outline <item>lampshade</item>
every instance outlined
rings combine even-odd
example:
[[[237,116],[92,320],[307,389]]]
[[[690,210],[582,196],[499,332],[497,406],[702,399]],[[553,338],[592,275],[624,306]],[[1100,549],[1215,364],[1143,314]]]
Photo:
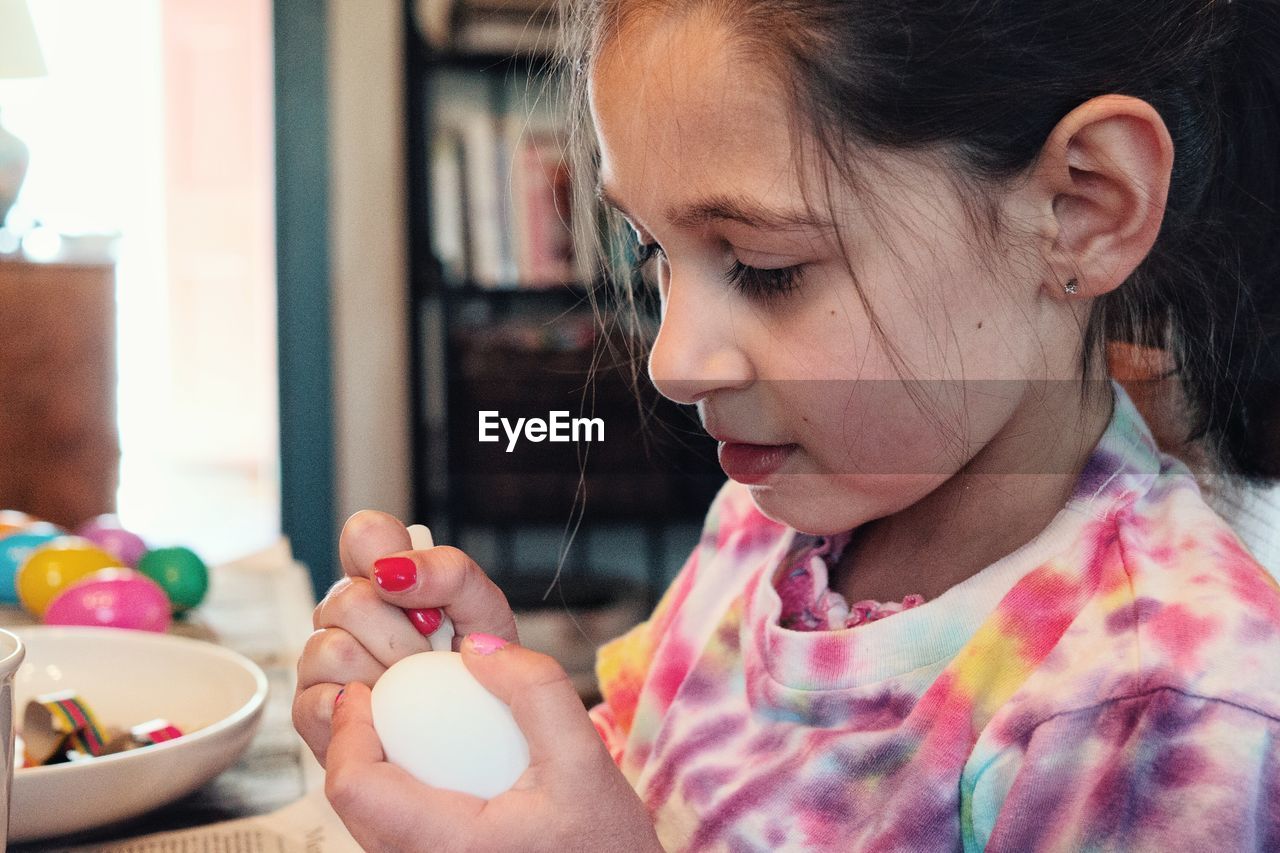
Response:
[[[47,71],[41,52],[26,0],[0,0],[0,78],[42,77]]]

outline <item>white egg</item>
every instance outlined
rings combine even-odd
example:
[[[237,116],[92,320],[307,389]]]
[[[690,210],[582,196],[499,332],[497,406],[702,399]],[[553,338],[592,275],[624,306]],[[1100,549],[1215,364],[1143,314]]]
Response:
[[[428,642],[432,650],[437,651],[441,650],[450,651],[452,647],[452,641],[455,634],[453,624],[449,616],[442,611],[442,622],[435,632],[428,637]],[[433,536],[425,525],[415,524],[407,527],[407,531],[410,535],[411,545],[414,550],[427,550],[434,547]]]
[[[376,683],[372,691],[372,719],[388,760],[428,785],[458,791],[489,799],[509,789],[529,765],[528,744],[507,706],[485,688],[468,672],[459,652],[433,651],[414,654],[395,663]]]

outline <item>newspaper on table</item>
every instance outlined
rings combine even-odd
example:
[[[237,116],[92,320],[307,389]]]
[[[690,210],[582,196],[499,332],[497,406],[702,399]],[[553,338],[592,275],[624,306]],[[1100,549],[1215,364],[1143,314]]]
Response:
[[[179,831],[165,832],[97,845],[55,848],[50,853],[354,853],[361,850],[327,802],[322,790],[314,790],[303,798],[268,815],[233,820]]]

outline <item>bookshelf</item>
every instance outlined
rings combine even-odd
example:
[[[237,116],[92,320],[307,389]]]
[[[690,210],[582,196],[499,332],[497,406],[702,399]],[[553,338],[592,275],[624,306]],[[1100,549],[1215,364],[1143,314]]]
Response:
[[[494,544],[491,571],[514,605],[536,606],[559,559],[555,553],[520,571],[516,542],[525,530],[578,528],[566,577],[548,603],[558,606],[569,596],[587,603],[609,596],[618,567],[590,557],[593,539],[621,526],[638,532],[629,548],[605,549],[613,560],[643,563],[639,584],[647,606],[654,604],[669,571],[674,531],[695,532],[724,476],[716,464],[714,443],[699,428],[695,413],[662,400],[641,373],[638,401],[620,340],[605,341],[589,297],[604,290],[574,254],[566,221],[578,212],[567,209],[569,174],[562,157],[562,127],[542,87],[554,72],[546,51],[551,41],[546,0],[405,0],[408,170],[415,517],[428,520],[439,540],[461,545],[478,536]],[[554,409],[605,422],[604,442],[506,446],[478,441],[479,411],[499,411],[504,418],[545,417]]]

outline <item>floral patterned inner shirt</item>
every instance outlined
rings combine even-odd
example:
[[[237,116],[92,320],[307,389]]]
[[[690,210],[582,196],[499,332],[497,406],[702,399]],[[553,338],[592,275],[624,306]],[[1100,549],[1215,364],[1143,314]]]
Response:
[[[648,808],[667,850],[1081,851],[1280,850],[1280,588],[1205,502],[1188,468],[1159,450],[1125,390],[1114,382],[1115,411],[1065,506],[1034,539],[931,600],[902,602],[888,618],[865,619],[826,589],[828,562],[839,541],[799,533],[762,515],[742,485],[727,482],[712,505],[699,543],[649,620],[599,650],[597,668],[603,700],[590,714],[617,763]]]
[[[841,594],[828,588],[828,581],[833,566],[837,564],[852,538],[851,532],[820,538],[807,559],[778,574],[774,585],[782,605],[778,623],[784,628],[801,631],[847,629],[875,621],[922,604],[924,600],[920,594],[909,594],[899,603],[865,599],[849,604]]]

